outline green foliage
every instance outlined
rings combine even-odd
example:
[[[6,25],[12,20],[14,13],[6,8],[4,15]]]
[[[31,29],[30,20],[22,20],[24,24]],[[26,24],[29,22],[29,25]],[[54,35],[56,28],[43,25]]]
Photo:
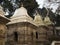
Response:
[[[38,6],[37,2],[35,1],[37,0],[15,0],[15,2],[13,2],[13,0],[8,1],[10,0],[3,0],[3,2],[2,6],[4,7],[4,12],[7,8],[10,12],[9,13],[11,16],[12,12],[14,12],[18,5],[18,9],[20,5],[21,7],[21,2],[22,2],[24,6],[27,10],[29,15],[32,16],[32,15],[34,11]],[[15,6],[13,6],[13,3],[15,3]],[[11,4],[11,2],[12,2],[12,3]],[[17,6],[16,7],[16,5],[17,5]]]
[[[9,11],[12,12],[13,11],[13,7],[11,3],[9,2],[11,1],[5,0],[3,1],[3,5],[2,5],[4,9],[4,11],[7,7]]]

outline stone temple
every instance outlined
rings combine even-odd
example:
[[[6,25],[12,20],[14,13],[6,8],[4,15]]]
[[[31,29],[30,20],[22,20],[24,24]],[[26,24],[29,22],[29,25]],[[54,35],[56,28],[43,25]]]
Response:
[[[22,6],[18,9],[17,8],[14,14],[11,18],[10,20],[12,21],[7,24],[8,29],[7,33],[8,37],[7,35],[8,44],[13,45],[48,45],[49,43],[48,37],[47,37],[47,33],[50,33],[46,31],[50,31],[51,34],[49,35],[48,36],[52,36],[53,32],[52,33],[53,29],[53,24],[50,20],[48,16],[47,15],[43,21],[42,19],[42,15],[41,17],[37,11],[36,12],[35,17],[36,18],[32,19],[27,12],[27,9]],[[48,27],[49,27],[49,28],[48,29]],[[50,28],[52,29],[49,29]]]
[[[4,14],[2,14],[3,13],[1,10],[0,12],[2,12],[0,17],[0,45],[60,45],[60,40],[59,42],[56,38],[55,40],[56,36],[55,38],[55,31],[54,33],[55,28],[54,24],[47,15],[44,19],[45,20],[43,20],[41,15],[39,14],[37,10],[36,9],[36,13],[34,15],[34,19],[28,15],[30,14],[27,13],[27,9],[23,7],[25,6],[22,5],[21,7],[15,10],[15,12],[11,18],[9,19],[5,17],[4,18]],[[1,33],[1,31],[2,31],[2,32]],[[59,38],[58,37],[58,39],[59,39]]]

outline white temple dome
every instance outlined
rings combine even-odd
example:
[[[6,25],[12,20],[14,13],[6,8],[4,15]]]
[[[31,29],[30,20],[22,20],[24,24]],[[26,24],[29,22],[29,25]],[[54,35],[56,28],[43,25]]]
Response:
[[[20,19],[20,21],[23,20],[21,21],[31,20],[29,21],[34,20],[28,15],[27,10],[27,9],[22,6],[22,8],[21,6],[18,10],[17,8],[14,14],[11,18],[11,20],[14,20],[15,22],[15,19]]]
[[[14,15],[12,16],[10,20],[12,21],[7,24],[12,24],[22,22],[28,22],[34,25],[35,25],[32,18],[31,18],[27,12],[27,9],[22,6],[18,9],[16,9]]]
[[[25,15],[29,15],[27,13],[27,9],[23,7],[18,8],[20,9],[16,9],[14,14],[11,18],[17,17]]]

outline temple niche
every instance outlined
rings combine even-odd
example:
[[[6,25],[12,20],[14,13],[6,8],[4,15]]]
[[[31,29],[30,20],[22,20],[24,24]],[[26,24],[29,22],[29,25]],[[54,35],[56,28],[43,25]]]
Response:
[[[28,13],[27,14],[27,9],[23,7],[25,6],[21,5],[21,7],[15,10],[15,12],[11,18],[9,19],[12,20],[8,23],[7,24],[8,29],[7,32],[7,38],[6,45],[50,45],[49,41],[50,43],[49,38],[50,37],[53,35],[53,24],[48,16],[45,17],[44,20],[43,20],[41,15],[39,14],[37,10],[36,9],[36,13],[34,15],[34,19],[30,17]]]
[[[9,19],[4,16],[5,12],[4,13],[3,8],[0,4],[0,45],[5,45],[6,39],[6,34],[7,30],[6,23],[10,22],[9,21]]]

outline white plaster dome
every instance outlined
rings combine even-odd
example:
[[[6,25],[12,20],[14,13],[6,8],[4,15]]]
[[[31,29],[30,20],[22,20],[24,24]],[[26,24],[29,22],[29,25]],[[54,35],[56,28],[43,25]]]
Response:
[[[11,18],[22,16],[25,15],[29,15],[27,13],[27,9],[23,7],[20,7],[22,8],[16,9],[14,14]]]

